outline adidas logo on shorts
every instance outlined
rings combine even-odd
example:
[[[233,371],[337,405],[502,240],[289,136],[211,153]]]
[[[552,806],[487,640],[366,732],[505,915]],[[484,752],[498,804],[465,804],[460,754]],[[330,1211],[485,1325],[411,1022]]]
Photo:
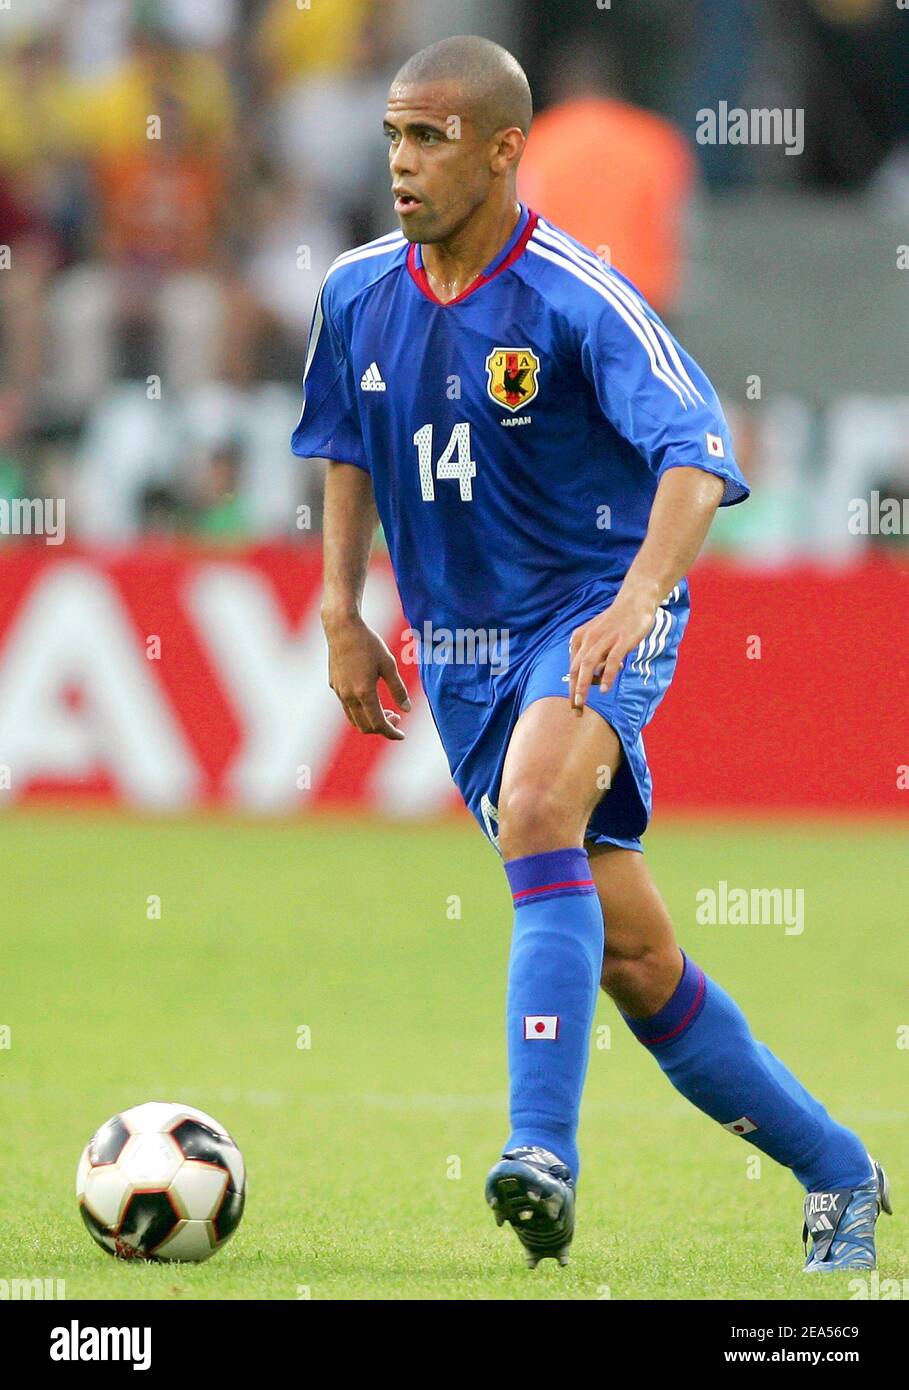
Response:
[[[360,389],[364,391],[386,391],[386,384],[383,379],[376,363],[372,362],[361,377],[360,384]]]

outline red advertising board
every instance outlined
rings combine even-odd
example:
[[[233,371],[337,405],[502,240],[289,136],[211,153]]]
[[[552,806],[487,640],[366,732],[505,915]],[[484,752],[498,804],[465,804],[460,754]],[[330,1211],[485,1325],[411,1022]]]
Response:
[[[0,554],[0,795],[9,805],[50,794],[71,801],[91,795],[140,810],[223,806],[270,813],[295,813],[334,803],[405,815],[430,813],[458,804],[414,668],[401,671],[414,699],[404,744],[363,737],[350,728],[327,685],[325,649],[319,622],[320,557],[317,548],[267,547],[241,552],[167,546],[98,552],[21,543]],[[909,573],[882,557],[839,572],[805,568],[758,574],[707,561],[691,577],[693,608],[674,683],[646,736],[658,810],[906,812],[909,803]],[[379,556],[372,566],[365,609],[369,620],[399,654],[404,626],[388,561]]]

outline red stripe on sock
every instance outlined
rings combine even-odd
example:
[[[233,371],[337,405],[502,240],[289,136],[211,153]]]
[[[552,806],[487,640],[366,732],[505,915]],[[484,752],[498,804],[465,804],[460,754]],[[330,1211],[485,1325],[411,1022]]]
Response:
[[[653,1038],[646,1037],[640,1039],[647,1047],[663,1043],[673,1038],[685,1029],[697,1011],[704,993],[705,983],[705,975],[701,973],[697,992],[691,1007],[681,1021],[672,1029],[663,1035]]]
[[[555,891],[572,887],[585,886],[595,886],[592,879],[585,880],[575,880],[549,884],[523,890],[513,893],[513,898],[516,900],[531,894],[536,894],[549,891]]]

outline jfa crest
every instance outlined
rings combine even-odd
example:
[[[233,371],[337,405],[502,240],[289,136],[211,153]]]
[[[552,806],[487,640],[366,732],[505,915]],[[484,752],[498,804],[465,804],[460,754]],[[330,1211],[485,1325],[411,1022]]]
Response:
[[[495,347],[486,359],[487,385],[488,394],[499,406],[514,411],[522,408],[538,394],[539,359],[528,348]]]

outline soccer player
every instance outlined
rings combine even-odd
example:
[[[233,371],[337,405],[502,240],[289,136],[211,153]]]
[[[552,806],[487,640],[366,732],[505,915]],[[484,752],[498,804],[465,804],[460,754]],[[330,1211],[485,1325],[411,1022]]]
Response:
[[[531,1267],[547,1255],[565,1263],[572,1236],[579,1165],[576,1132],[597,991],[601,984],[674,1086],[713,1120],[792,1170],[804,1189],[808,1270],[873,1268],[876,1216],[890,1207],[885,1176],[857,1136],[836,1122],[772,1053],[754,1038],[740,1008],[680,947],[640,848],[652,801],[642,732],[669,685],[690,609],[686,578],[718,506],[741,502],[748,494],[717,397],[707,378],[625,278],[516,198],[516,173],[533,112],[526,74],[508,51],[480,37],[444,39],[408,59],[391,85],[385,119],[394,206],[401,228],[338,257],[323,281],[310,334],[294,453],[329,460],[325,499],[323,616],[331,686],[359,731],[397,741],[410,700],[391,652],[361,616],[360,604],[377,515],[384,528],[406,618],[415,632],[486,635],[485,660],[463,661],[447,636],[420,651],[420,675],[457,787],[504,862],[515,905],[506,1006],[511,1131],[485,1189],[497,1221],[513,1224]],[[399,710],[383,707],[376,688],[381,679]]]

